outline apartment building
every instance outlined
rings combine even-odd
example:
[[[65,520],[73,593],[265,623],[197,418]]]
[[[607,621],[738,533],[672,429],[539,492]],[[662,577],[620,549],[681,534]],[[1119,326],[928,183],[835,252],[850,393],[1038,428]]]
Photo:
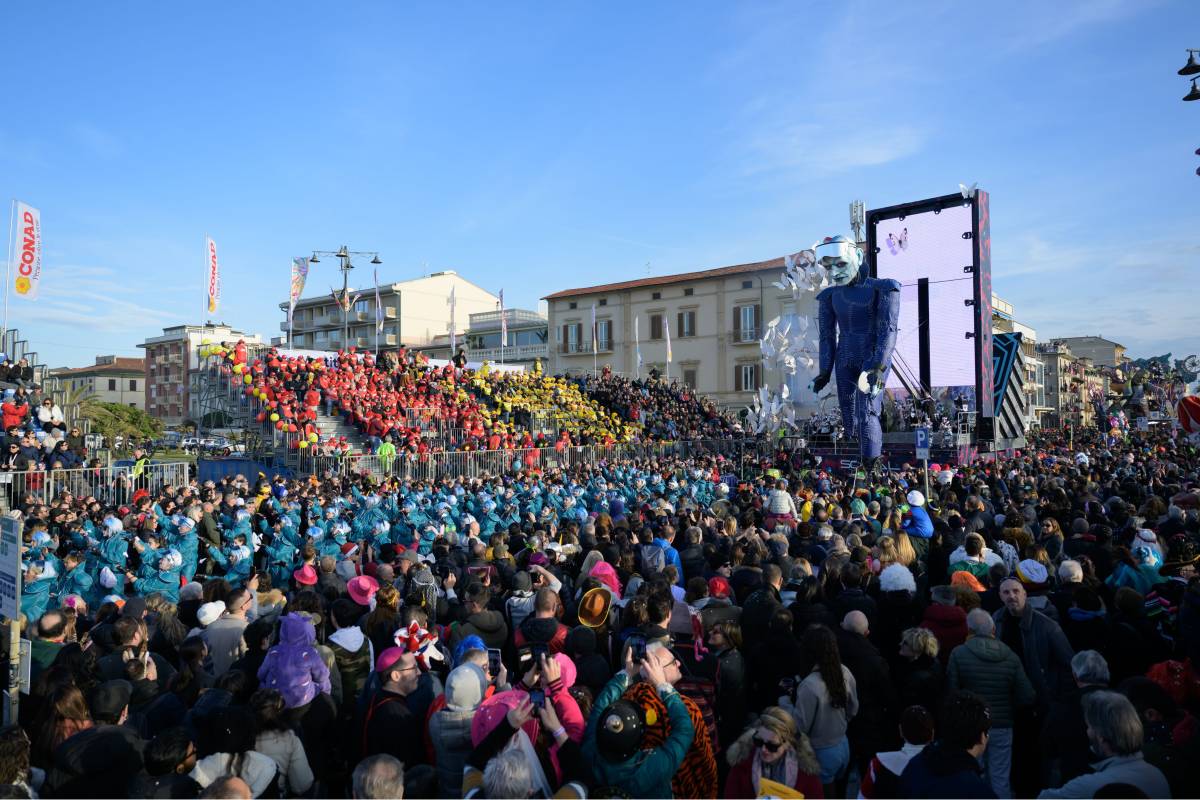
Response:
[[[169,426],[181,425],[189,419],[196,419],[200,412],[194,377],[199,369],[199,347],[204,343],[235,343],[241,339],[250,344],[264,344],[260,335],[235,330],[229,326],[209,323],[204,325],[181,325],[164,328],[162,335],[149,338],[137,346],[146,350],[144,380],[145,391],[144,408],[148,413]]]
[[[96,356],[94,365],[75,368],[62,368],[51,370],[49,374],[59,377],[64,388],[100,402],[113,403],[145,410],[146,391],[145,387],[146,375],[145,358],[120,357],[113,355]]]
[[[1057,340],[1065,344],[1077,358],[1088,358],[1095,367],[1120,367],[1126,360],[1125,349],[1123,345],[1099,336],[1079,336],[1075,337],[1063,337]]]
[[[351,298],[356,297],[347,319],[342,309],[329,293],[301,299],[295,308],[290,346],[298,349],[321,350],[338,350],[344,347],[375,348],[377,341],[380,348],[394,348],[401,344],[420,349],[434,344],[437,337],[447,335],[453,318],[456,336],[461,342],[471,314],[495,311],[499,300],[497,296],[458,275],[455,271],[445,270],[405,281],[383,284],[378,288],[384,321],[383,329],[376,338],[376,311],[374,286],[350,290]],[[276,338],[275,343],[286,346],[289,327],[287,316],[288,302],[282,302],[279,307],[285,316],[278,326],[284,335]],[[455,300],[452,316],[450,301],[451,290]],[[343,340],[346,325],[350,335]],[[316,283],[310,275],[310,284]]]
[[[765,370],[759,343],[765,324],[778,315],[811,316],[815,330],[815,294],[807,293],[798,300],[773,286],[784,270],[783,258],[745,264],[558,291],[547,296],[550,372],[577,373],[605,366],[629,377],[644,376],[652,369],[676,379],[734,409],[747,404],[760,385],[776,386],[780,377],[774,369]],[[811,400],[806,377],[791,379],[793,396],[802,406]],[[668,334],[671,348],[671,362],[666,359]],[[636,354],[640,346],[642,363],[639,367]],[[594,308],[595,336],[591,333]]]

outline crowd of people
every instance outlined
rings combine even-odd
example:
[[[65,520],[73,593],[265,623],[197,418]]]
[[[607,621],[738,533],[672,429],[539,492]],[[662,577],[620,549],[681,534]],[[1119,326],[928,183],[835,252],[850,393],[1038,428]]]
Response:
[[[923,473],[907,466],[867,480],[824,469],[809,453],[784,451],[753,474],[737,475],[722,457],[659,458],[417,481],[350,476],[232,476],[217,482],[140,486],[124,506],[64,492],[44,506],[28,499],[13,510],[23,523],[22,637],[31,640],[31,680],[16,722],[0,731],[0,780],[9,796],[76,797],[753,797],[799,791],[804,797],[1168,797],[1200,794],[1190,757],[1200,751],[1200,680],[1192,667],[1200,656],[1200,455],[1187,440],[1136,432],[1116,442],[1075,433],[1072,444],[1048,436],[1016,455]]]
[[[727,438],[741,432],[735,421],[686,387],[663,381],[630,381],[613,375],[607,367],[602,375],[579,379],[546,375],[539,369],[507,371],[484,364],[477,369],[467,368],[463,357],[437,367],[421,354],[405,349],[379,354],[347,350],[328,358],[283,353],[273,348],[260,357],[249,357],[241,344],[215,350],[225,369],[244,382],[244,394],[260,403],[258,423],[292,435],[293,444],[323,455],[346,455],[355,449],[392,456],[418,457],[434,451],[507,450],[695,438]],[[340,418],[359,432],[359,441],[349,441],[345,436],[323,438],[316,422],[321,413]]]
[[[646,437],[660,440],[728,438],[742,435],[742,427],[731,415],[723,411],[709,398],[701,396],[686,386],[649,377],[645,379],[633,379],[618,375],[606,367],[598,374],[589,373],[579,379],[580,384],[590,397],[605,407],[616,411],[623,419],[640,424]]]

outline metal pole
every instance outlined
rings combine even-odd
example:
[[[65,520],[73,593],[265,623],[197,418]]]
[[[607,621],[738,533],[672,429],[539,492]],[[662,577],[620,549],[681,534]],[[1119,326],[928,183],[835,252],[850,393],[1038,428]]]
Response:
[[[6,277],[4,303],[3,330],[7,335],[8,327],[8,307],[9,297],[12,280],[12,270],[13,254],[15,251],[15,241],[14,237],[15,225],[15,209],[16,201],[14,197],[11,201],[8,247],[6,251]]]
[[[929,480],[928,459],[922,459],[923,466],[924,478],[924,491],[927,504],[930,497]]]
[[[10,619],[9,624],[8,682],[9,681],[7,702],[8,712],[8,724],[14,724],[18,721],[20,698],[20,624],[18,620]]]
[[[343,273],[343,293],[342,297],[343,315],[344,319],[342,349],[348,351],[348,317],[349,313],[348,296],[348,288],[349,256],[341,257],[341,269]]]

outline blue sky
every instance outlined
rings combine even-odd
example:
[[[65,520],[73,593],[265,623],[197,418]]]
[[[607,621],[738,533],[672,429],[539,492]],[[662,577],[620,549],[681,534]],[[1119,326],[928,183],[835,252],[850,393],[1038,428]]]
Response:
[[[203,238],[209,232],[220,247],[224,288],[221,320],[270,336],[277,334],[291,256],[340,246],[381,252],[383,281],[449,268],[525,308],[559,288],[775,258],[847,227],[847,205],[856,198],[878,207],[950,192],[975,180],[992,194],[994,287],[1041,336],[1100,333],[1128,344],[1135,355],[1199,351],[1200,311],[1192,281],[1200,268],[1199,103],[1183,104],[1185,48],[1200,47],[1194,3],[1141,0],[1086,0],[1082,2],[744,3],[217,3],[18,4],[4,8],[6,103],[0,122],[0,198],[17,197],[41,208],[47,254],[40,301],[11,301],[11,323],[35,340],[51,365],[82,365],[100,353],[137,354],[136,344],[169,324],[204,321]],[[328,258],[310,275],[310,295],[341,283]]]

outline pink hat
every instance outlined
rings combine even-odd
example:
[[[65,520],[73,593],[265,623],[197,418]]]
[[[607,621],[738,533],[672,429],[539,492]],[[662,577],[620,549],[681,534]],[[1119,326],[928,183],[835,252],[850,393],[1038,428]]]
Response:
[[[293,577],[296,582],[301,585],[308,586],[316,585],[318,578],[316,571],[310,564],[306,564],[293,572]]]
[[[373,577],[363,575],[352,578],[347,584],[347,590],[352,600],[359,605],[364,606],[368,606],[371,599],[379,589],[379,582]]]
[[[390,669],[407,651],[401,647],[392,647],[384,650],[376,659],[375,668],[376,672],[383,673]]]
[[[598,579],[611,591],[617,600],[622,598],[620,582],[615,570],[611,565],[604,561],[600,561],[595,564],[590,572],[590,576]]]
[[[509,710],[517,707],[529,694],[521,690],[516,689],[497,693],[483,702],[476,710],[471,725],[471,738],[473,746],[478,746],[502,721]],[[536,741],[539,725],[538,718],[535,714],[522,727],[532,741]]]

